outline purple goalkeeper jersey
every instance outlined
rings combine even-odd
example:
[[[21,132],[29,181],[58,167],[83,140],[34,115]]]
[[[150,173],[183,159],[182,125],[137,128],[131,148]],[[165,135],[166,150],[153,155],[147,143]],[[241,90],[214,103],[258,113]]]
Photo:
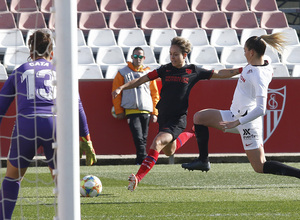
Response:
[[[56,99],[56,89],[53,85],[53,81],[56,80],[56,73],[55,68],[52,63],[44,59],[39,59],[35,61],[25,63],[16,69],[9,77],[4,84],[0,92],[0,124],[2,119],[15,97],[17,102],[17,111],[19,115],[52,115],[52,107],[54,106]],[[89,132],[85,113],[79,96],[79,108],[80,136],[86,136]]]

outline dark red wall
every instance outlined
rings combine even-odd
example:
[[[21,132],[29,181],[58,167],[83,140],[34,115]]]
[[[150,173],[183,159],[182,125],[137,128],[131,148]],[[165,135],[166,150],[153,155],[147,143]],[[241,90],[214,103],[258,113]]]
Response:
[[[111,96],[111,90],[112,80],[99,80],[89,81],[81,80],[79,86],[80,94],[87,116],[91,135],[96,153],[100,155],[117,154],[135,154],[135,149],[130,132],[126,120],[120,121],[112,117],[111,112],[112,103]],[[282,79],[278,78],[271,81],[270,88],[273,89],[286,88],[286,95],[282,96],[278,94],[269,98],[269,100],[280,102],[276,110],[282,109],[282,116],[276,128],[265,144],[265,151],[269,153],[282,152],[300,152],[300,138],[299,129],[300,120],[298,114],[300,107],[299,100],[300,102],[300,79]],[[199,110],[206,108],[229,109],[236,84],[238,79],[228,79],[226,80],[220,80],[200,81],[192,90],[190,97],[190,105],[188,115],[188,124],[187,129],[192,128],[192,122],[193,114]],[[210,129],[210,153],[242,153],[243,149],[239,135],[235,134],[226,134],[215,129]],[[3,119],[0,129],[1,136],[10,136],[13,124],[13,119]],[[177,153],[197,153],[196,139],[193,138],[182,148]],[[148,148],[158,131],[158,124],[151,124],[149,129]],[[1,155],[6,157],[9,147],[9,140],[1,137]],[[14,104],[10,109],[7,115],[14,115]],[[274,127],[274,120],[270,120],[271,127]],[[275,111],[278,119],[281,111]],[[0,82],[0,88],[4,84]],[[285,104],[283,97],[285,97]]]

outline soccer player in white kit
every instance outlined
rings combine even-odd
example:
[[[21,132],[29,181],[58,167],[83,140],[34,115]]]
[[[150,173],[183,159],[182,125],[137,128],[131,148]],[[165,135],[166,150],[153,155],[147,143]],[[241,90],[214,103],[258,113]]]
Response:
[[[266,161],[263,144],[263,124],[262,117],[266,111],[268,86],[272,79],[273,71],[271,66],[263,57],[267,43],[278,51],[281,52],[285,44],[284,37],[281,32],[275,34],[250,37],[246,42],[244,48],[244,54],[247,60],[248,66],[244,67],[237,84],[231,106],[230,110],[205,109],[195,113],[194,118],[195,130],[200,156],[190,163],[182,164],[182,167],[189,170],[197,170],[208,171],[210,167],[208,156],[208,146],[209,134],[208,127],[216,128],[225,132],[236,133],[240,133],[245,151],[250,162],[254,170],[259,173],[265,173],[290,176],[300,178],[300,170],[275,161]]]

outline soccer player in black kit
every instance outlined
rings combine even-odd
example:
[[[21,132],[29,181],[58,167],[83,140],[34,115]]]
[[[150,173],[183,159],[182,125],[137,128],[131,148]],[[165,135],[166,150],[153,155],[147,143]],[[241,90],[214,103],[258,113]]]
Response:
[[[192,88],[199,80],[206,80],[212,78],[229,78],[240,73],[243,69],[226,69],[218,71],[214,70],[207,70],[200,68],[193,64],[186,64],[185,59],[190,52],[192,46],[187,39],[180,37],[176,37],[171,40],[170,55],[171,63],[164,65],[142,77],[131,81],[121,86],[112,93],[114,99],[122,90],[127,89],[135,88],[148,81],[156,79],[160,77],[162,82],[162,86],[160,94],[161,98],[156,107],[159,112],[158,118],[159,128],[159,132],[153,141],[147,156],[140,167],[136,175],[132,174],[129,177],[129,181],[128,190],[133,191],[137,185],[155,164],[161,150],[168,156],[172,155],[190,138],[194,136],[194,132],[182,132],[185,130],[187,122],[186,118],[187,114],[189,95]]]

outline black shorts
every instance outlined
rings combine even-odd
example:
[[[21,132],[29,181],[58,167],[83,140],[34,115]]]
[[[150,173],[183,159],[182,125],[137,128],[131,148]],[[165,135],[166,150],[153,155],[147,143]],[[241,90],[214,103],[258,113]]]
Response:
[[[165,132],[170,133],[173,137],[173,141],[185,130],[187,123],[187,116],[185,113],[184,115],[174,116],[158,115],[159,131],[160,132]]]

